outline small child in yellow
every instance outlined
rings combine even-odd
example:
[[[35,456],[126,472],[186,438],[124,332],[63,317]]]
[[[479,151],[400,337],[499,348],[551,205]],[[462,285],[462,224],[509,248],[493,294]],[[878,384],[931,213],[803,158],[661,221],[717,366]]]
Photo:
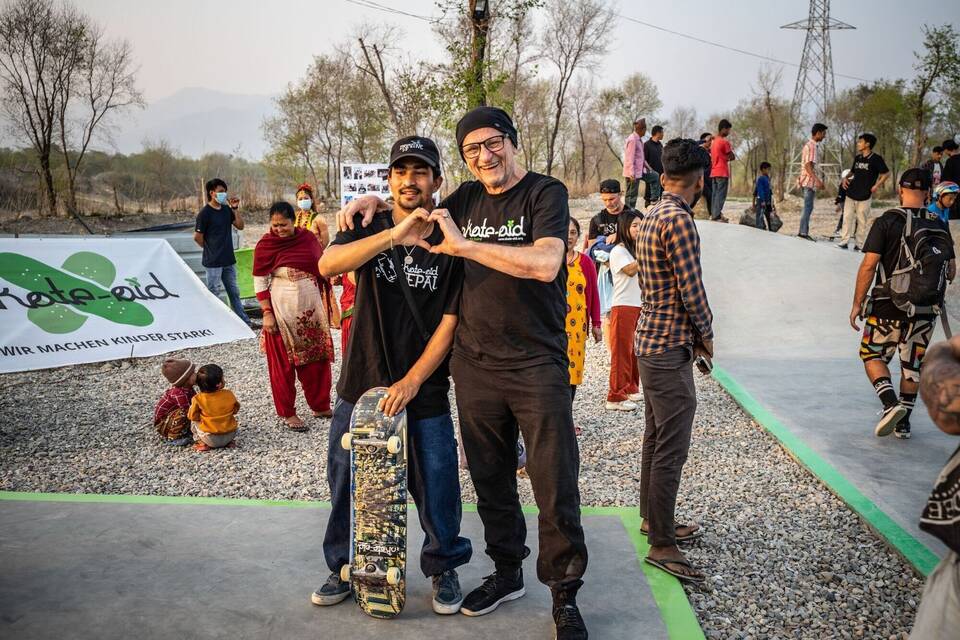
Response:
[[[211,449],[235,445],[234,440],[238,426],[236,415],[239,410],[240,405],[233,393],[224,387],[224,378],[222,369],[213,363],[200,367],[196,374],[197,385],[200,390],[193,398],[187,416],[193,423],[191,427],[197,451],[207,451]]]

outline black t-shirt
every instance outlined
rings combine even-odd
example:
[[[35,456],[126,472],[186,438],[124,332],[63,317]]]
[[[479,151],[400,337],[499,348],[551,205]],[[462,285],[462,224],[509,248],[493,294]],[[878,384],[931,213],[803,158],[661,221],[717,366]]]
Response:
[[[960,183],[960,153],[958,153],[946,159],[942,164],[941,177],[941,181],[949,181],[957,183]]]
[[[663,146],[661,142],[649,138],[644,144],[644,153],[646,161],[655,172],[663,174],[662,155]]]
[[[454,354],[481,368],[497,370],[517,369],[553,362],[567,366],[565,319],[566,311],[566,267],[562,267],[551,283],[514,277],[467,259],[464,263],[464,280],[459,322],[453,348]],[[566,243],[569,223],[568,193],[563,183],[549,176],[528,172],[518,184],[502,194],[488,194],[480,181],[465,182],[440,204],[449,210],[466,238],[474,241],[512,246],[530,245],[540,238],[557,238]]]
[[[588,241],[598,237],[605,237],[616,232],[617,228],[617,222],[620,214],[611,214],[605,209],[603,209],[591,218],[588,231]],[[640,213],[625,205],[620,213],[632,211],[640,216]]]
[[[871,189],[877,181],[879,175],[890,171],[880,154],[872,153],[867,158],[859,154],[855,157],[851,168],[852,174],[846,194],[851,200],[862,201],[870,199],[872,195]]]
[[[862,249],[864,253],[873,253],[881,255],[880,262],[887,277],[896,269],[900,253],[900,246],[905,224],[905,217],[896,210],[888,210],[873,223]],[[872,315],[882,319],[897,320],[906,320],[910,319],[906,312],[899,309],[889,300],[878,300],[873,303]],[[928,214],[925,209],[903,208],[914,216],[923,216]],[[927,319],[936,316],[916,314],[913,318],[918,319]],[[878,268],[875,284],[881,284],[880,272]],[[950,258],[954,257],[952,248]]]
[[[356,270],[356,295],[349,339],[337,387],[338,397],[355,404],[363,393],[376,386],[389,386],[403,377],[423,354],[426,344],[403,292],[391,251],[380,253]],[[426,330],[431,333],[437,328],[444,314],[457,314],[460,289],[463,277],[461,260],[442,254],[432,254],[419,247],[396,247],[400,262]],[[421,419],[442,415],[450,410],[448,396],[449,384],[446,359],[423,384],[415,398],[406,407],[412,419]],[[355,230],[339,231],[330,246],[341,245],[376,234],[392,226],[392,212],[378,212],[366,228],[362,227],[360,214],[355,218]],[[434,245],[442,242],[442,232],[437,227],[426,241]],[[412,259],[407,265],[407,255]]]
[[[203,234],[203,240],[202,263],[204,267],[226,267],[236,263],[232,238],[232,225],[236,217],[234,212],[230,206],[224,205],[218,210],[208,204],[201,209],[196,218],[196,232]]]

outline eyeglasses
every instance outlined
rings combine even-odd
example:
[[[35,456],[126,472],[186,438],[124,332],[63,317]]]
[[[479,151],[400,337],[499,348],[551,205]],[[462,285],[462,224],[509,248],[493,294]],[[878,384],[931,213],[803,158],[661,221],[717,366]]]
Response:
[[[465,158],[473,159],[479,156],[481,145],[485,147],[492,152],[497,152],[503,149],[506,135],[497,135],[489,138],[478,143],[473,143],[461,146],[461,150]]]

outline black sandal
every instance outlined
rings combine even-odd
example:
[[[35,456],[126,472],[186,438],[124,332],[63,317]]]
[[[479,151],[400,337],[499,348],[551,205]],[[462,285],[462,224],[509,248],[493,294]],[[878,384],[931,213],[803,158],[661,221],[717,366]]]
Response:
[[[693,566],[684,558],[667,558],[659,560],[646,557],[643,561],[673,576],[683,582],[688,582],[692,584],[702,584],[706,579],[705,575],[694,576],[677,572],[668,568],[667,564],[677,564],[693,570]]]

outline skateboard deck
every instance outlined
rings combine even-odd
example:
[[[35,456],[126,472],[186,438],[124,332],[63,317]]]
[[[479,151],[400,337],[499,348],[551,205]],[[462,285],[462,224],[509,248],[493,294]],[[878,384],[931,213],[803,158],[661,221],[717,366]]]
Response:
[[[377,408],[387,391],[386,387],[376,387],[364,393],[354,407],[349,430],[340,444],[351,451],[351,561],[341,569],[341,578],[350,582],[354,599],[364,612],[375,618],[393,618],[402,611],[405,601],[405,581],[407,494],[406,411],[390,418]]]

